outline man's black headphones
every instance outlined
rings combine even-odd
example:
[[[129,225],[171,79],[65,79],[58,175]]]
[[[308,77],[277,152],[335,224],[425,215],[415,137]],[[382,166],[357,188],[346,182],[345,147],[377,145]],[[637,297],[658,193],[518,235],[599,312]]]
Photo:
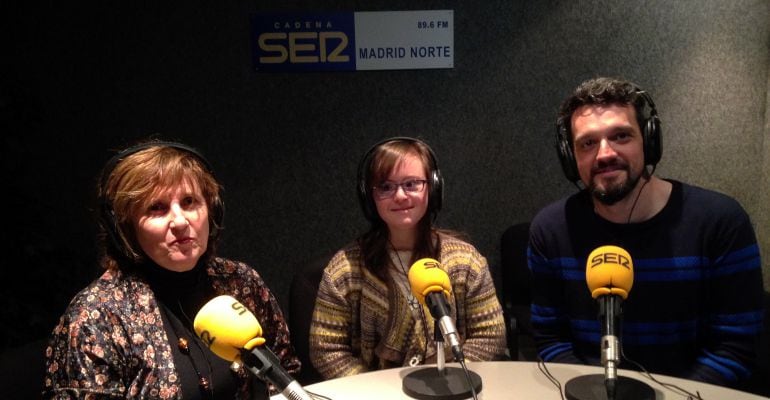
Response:
[[[114,254],[133,260],[134,256],[125,246],[122,238],[120,224],[116,216],[111,202],[106,195],[106,186],[111,175],[119,163],[129,156],[146,149],[156,147],[168,147],[184,151],[192,155],[199,160],[208,173],[214,177],[213,171],[209,162],[199,151],[182,143],[166,141],[148,141],[127,148],[119,152],[107,161],[100,177],[98,191],[98,202],[100,206],[100,211],[98,215],[98,222],[108,238],[107,245],[112,247]],[[222,200],[220,191],[220,195],[216,197],[209,210],[209,242],[216,241],[223,225],[224,217],[224,204]]]
[[[646,104],[649,109],[649,113],[646,118],[636,118],[643,121],[640,127],[642,131],[643,141],[643,149],[645,166],[650,165],[654,167],[660,160],[662,155],[661,124],[655,105],[651,97],[647,92],[636,87],[635,89],[636,93]],[[574,183],[579,181],[580,177],[572,145],[571,132],[571,116],[557,119],[557,140],[556,147],[558,156],[564,173],[567,179]],[[634,107],[638,111],[644,109],[644,103],[640,108]]]
[[[429,187],[429,197],[427,211],[434,220],[441,208],[443,200],[443,179],[439,170],[436,155],[427,143],[418,139],[409,137],[393,137],[381,141],[372,146],[365,154],[361,160],[358,167],[357,183],[357,192],[360,205],[367,220],[373,223],[381,221],[374,202],[371,185],[367,184],[367,180],[374,154],[382,145],[393,142],[400,141],[412,143],[417,143],[423,145],[428,151],[430,165],[428,166],[429,174],[427,178]]]

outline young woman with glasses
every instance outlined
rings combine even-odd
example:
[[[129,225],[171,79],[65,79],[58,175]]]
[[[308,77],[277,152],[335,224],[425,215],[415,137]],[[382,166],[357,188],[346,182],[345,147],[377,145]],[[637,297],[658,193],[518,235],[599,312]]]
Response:
[[[400,137],[386,140],[375,145],[364,156],[359,167],[358,195],[365,215],[371,225],[368,231],[335,254],[325,269],[319,288],[310,333],[310,359],[323,378],[329,379],[373,370],[435,362],[434,321],[426,307],[420,305],[411,290],[407,275],[409,268],[416,260],[427,257],[438,260],[451,281],[452,294],[448,299],[466,359],[473,361],[505,359],[505,331],[502,311],[485,258],[470,244],[460,239],[455,232],[434,228],[433,224],[441,205],[443,184],[434,153],[423,141]],[[452,360],[451,352],[446,352],[446,360]]]

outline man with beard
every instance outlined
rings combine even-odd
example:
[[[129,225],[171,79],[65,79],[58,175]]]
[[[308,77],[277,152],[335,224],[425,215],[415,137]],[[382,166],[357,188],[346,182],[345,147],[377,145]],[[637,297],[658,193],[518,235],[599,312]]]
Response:
[[[660,121],[650,95],[628,81],[610,78],[596,78],[584,82],[562,103],[557,124],[557,148],[565,175],[580,188],[579,192],[546,207],[532,220],[528,257],[533,279],[532,321],[539,355],[544,361],[599,365],[602,330],[598,316],[598,305],[586,287],[586,259],[594,249],[604,245],[623,247],[631,256],[633,268],[633,290],[622,303],[622,322],[615,333],[622,347],[621,368],[639,369],[727,386],[736,386],[751,375],[755,362],[755,346],[762,327],[762,282],[760,254],[750,219],[738,202],[726,195],[653,175],[661,154]]]

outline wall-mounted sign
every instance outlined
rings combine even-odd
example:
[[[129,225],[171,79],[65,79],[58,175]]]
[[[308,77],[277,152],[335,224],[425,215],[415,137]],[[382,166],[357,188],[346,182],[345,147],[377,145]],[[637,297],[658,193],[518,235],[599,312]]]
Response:
[[[453,34],[453,10],[429,10],[421,11],[354,12],[344,13],[274,13],[253,15],[251,19],[252,28],[253,62],[257,71],[263,72],[286,71],[338,71],[453,68],[454,45]]]

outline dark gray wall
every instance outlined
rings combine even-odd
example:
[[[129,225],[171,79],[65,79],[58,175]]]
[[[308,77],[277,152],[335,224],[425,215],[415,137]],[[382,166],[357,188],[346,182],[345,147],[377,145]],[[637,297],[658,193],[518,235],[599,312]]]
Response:
[[[499,236],[510,224],[530,220],[542,206],[576,190],[562,177],[553,148],[553,120],[559,102],[579,81],[599,75],[625,76],[652,93],[664,124],[664,154],[657,173],[722,191],[736,197],[747,209],[758,229],[765,257],[765,282],[768,286],[770,131],[767,124],[769,12],[768,1],[494,1],[342,1],[321,5],[308,1],[222,2],[141,8],[130,2],[85,6],[72,3],[16,6],[7,16],[1,81],[3,196],[9,204],[2,239],[5,250],[4,270],[20,276],[0,287],[0,316],[13,327],[0,333],[0,348],[46,335],[72,295],[96,276],[91,209],[94,178],[113,150],[153,132],[197,146],[208,155],[226,189],[226,226],[220,254],[248,262],[259,271],[285,305],[291,276],[305,261],[338,248],[366,229],[354,193],[357,162],[373,142],[392,135],[421,136],[435,148],[446,183],[446,198],[438,224],[466,232],[494,267],[499,262]],[[249,14],[260,11],[365,11],[412,9],[454,9],[455,59],[454,69],[339,73],[254,73],[250,61]]]

